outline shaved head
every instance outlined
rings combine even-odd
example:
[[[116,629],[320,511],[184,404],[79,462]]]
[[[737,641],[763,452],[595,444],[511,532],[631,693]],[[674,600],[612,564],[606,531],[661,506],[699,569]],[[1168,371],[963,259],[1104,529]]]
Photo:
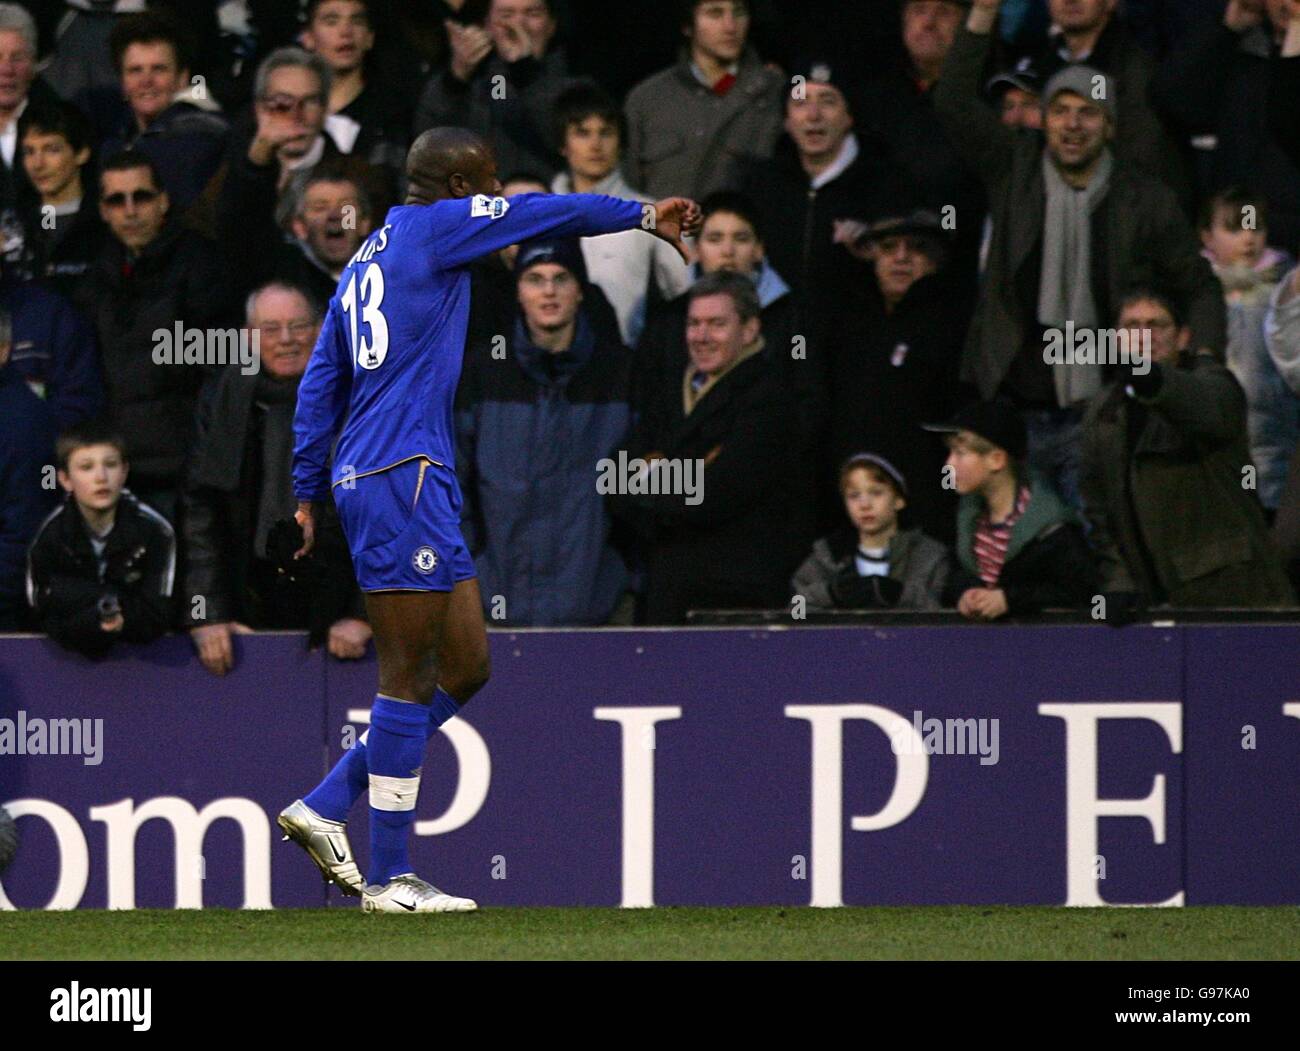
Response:
[[[419,135],[409,149],[405,169],[408,182],[407,204],[427,204],[437,200],[470,196],[476,194],[497,194],[500,190],[493,151],[486,141],[477,133],[461,127],[444,126],[428,129]]]

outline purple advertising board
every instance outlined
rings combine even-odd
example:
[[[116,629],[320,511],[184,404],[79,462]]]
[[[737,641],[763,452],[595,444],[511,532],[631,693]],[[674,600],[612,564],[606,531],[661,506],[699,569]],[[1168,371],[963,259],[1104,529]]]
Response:
[[[428,746],[411,852],[417,872],[488,905],[1129,904],[1300,903],[1300,626],[1241,625],[1220,627],[834,627],[492,632],[492,681]],[[179,637],[93,665],[37,638],[0,638],[0,801],[16,815],[22,839],[16,860],[0,881],[0,907],[285,907],[356,904],[324,886],[299,849],[280,842],[274,815],[307,790],[364,730],[376,680],[374,662],[342,663],[306,650],[302,635],[240,637],[235,670],[222,679],[206,674]],[[350,836],[365,870],[367,810],[363,799],[354,810]],[[36,743],[35,728],[73,754],[15,754],[15,742]]]

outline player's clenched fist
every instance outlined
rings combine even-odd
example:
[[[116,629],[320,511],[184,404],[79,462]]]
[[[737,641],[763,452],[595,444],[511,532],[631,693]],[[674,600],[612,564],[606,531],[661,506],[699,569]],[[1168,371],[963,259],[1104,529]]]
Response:
[[[698,232],[702,222],[701,210],[695,201],[685,197],[673,197],[659,201],[654,205],[655,213],[654,226],[649,232],[672,245],[687,264],[691,262],[690,256],[682,238],[694,236]]]

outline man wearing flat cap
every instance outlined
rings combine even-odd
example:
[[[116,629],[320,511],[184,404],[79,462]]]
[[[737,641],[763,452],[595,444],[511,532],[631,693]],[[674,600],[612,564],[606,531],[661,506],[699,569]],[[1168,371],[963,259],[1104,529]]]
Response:
[[[980,78],[1001,0],[975,0],[965,25],[959,32],[936,90],[936,106],[955,142],[986,183],[993,226],[984,281],[964,352],[961,376],[987,398],[1003,394],[1021,411],[1027,427],[1029,465],[1049,480],[1067,501],[1078,508],[1082,408],[1102,387],[1105,365],[1046,353],[1068,333],[1093,333],[1112,319],[1125,291],[1138,284],[1158,284],[1186,303],[1194,348],[1221,355],[1226,325],[1222,293],[1171,188],[1118,156],[1113,148],[1118,120],[1117,86],[1107,74],[1086,65],[1067,65],[1051,77],[1043,90],[1043,133],[1007,128],[980,97]]]
[[[847,456],[861,449],[875,450],[898,466],[910,480],[909,511],[912,523],[938,539],[951,540],[955,506],[952,492],[941,487],[942,451],[937,444],[916,441],[917,428],[924,422],[947,418],[959,404],[958,375],[964,326],[953,321],[968,316],[969,300],[949,269],[953,240],[935,212],[920,210],[892,213],[870,224],[850,250],[868,263],[847,295],[825,301],[813,336],[825,349],[828,401],[828,448],[822,456],[821,507],[827,529],[842,516],[835,470]]]

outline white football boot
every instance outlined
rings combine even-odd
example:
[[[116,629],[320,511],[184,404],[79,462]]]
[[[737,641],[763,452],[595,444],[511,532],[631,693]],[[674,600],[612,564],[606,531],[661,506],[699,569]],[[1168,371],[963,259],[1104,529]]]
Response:
[[[345,824],[323,818],[299,799],[280,813],[276,822],[285,833],[284,840],[291,840],[303,848],[319,869],[326,882],[333,882],[345,895],[358,896],[362,894],[365,882],[358,869],[347,837]]]
[[[386,885],[367,885],[362,892],[362,910],[368,912],[414,913],[419,912],[465,912],[477,910],[476,901],[447,894],[411,873],[394,876]]]

